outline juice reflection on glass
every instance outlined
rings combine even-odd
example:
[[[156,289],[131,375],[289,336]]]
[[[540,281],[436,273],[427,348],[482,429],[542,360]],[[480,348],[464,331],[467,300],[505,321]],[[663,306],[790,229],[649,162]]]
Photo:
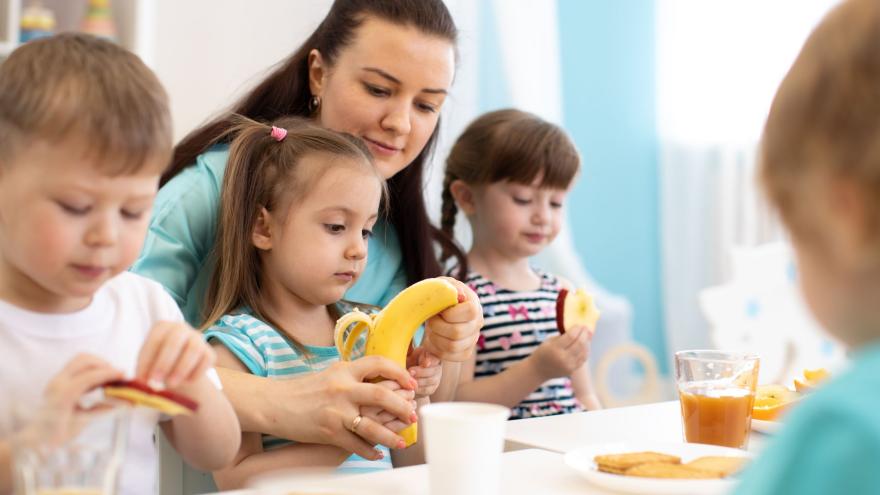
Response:
[[[687,442],[721,445],[738,448],[746,448],[747,444],[758,372],[758,358],[753,355],[715,351],[683,351],[676,354],[676,378],[678,385],[684,436]]]

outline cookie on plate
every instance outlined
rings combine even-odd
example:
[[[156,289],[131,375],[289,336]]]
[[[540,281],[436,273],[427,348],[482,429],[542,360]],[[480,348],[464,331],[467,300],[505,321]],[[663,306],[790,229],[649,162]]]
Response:
[[[680,479],[710,479],[723,477],[719,473],[710,471],[706,471],[681,464],[674,464],[659,462],[651,462],[637,465],[628,469],[623,473],[627,476],[631,476],[655,478]]]
[[[697,469],[718,473],[722,477],[726,477],[738,471],[747,463],[748,459],[744,457],[718,456],[708,456],[695,459],[684,465],[690,467]]]
[[[680,457],[649,451],[639,452],[615,454],[599,455],[594,458],[599,471],[617,474],[623,474],[628,469],[641,464],[650,463],[680,464],[681,460]]]

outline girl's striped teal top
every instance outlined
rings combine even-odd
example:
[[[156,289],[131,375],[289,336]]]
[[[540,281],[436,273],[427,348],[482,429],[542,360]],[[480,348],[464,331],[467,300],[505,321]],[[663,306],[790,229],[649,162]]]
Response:
[[[306,349],[307,356],[300,352],[286,336],[268,324],[243,309],[224,316],[204,333],[207,340],[216,339],[232,352],[248,369],[254,375],[276,379],[286,379],[302,374],[318,372],[339,361],[340,357],[336,347],[310,346],[300,346]],[[354,454],[344,461],[338,468],[338,472],[355,474],[392,468],[390,452],[386,447],[380,445],[376,447],[383,452],[384,458],[377,461],[371,461]],[[291,441],[263,434],[263,449],[268,450],[292,443]],[[362,356],[364,352],[365,336],[361,336],[352,353],[353,359]]]

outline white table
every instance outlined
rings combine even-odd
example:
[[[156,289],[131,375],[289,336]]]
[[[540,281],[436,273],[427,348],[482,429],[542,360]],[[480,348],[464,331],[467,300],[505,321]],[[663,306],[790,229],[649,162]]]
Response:
[[[609,493],[594,486],[564,464],[562,453],[583,445],[594,443],[639,442],[682,442],[682,430],[678,400],[637,406],[507,422],[506,451],[503,455],[501,492],[505,495],[518,495],[551,493],[561,495],[605,494]],[[338,477],[324,476],[318,479],[285,478],[277,489],[242,492],[242,495],[281,495],[299,490],[304,493],[375,494],[428,495],[428,466],[421,465],[367,474]],[[756,432],[752,432],[749,451],[759,451],[765,437]]]
[[[669,401],[643,405],[512,421],[508,421],[506,433],[506,450],[513,450],[525,448],[538,448],[560,453],[564,453],[580,446],[587,444],[621,442],[682,442],[683,438],[679,401]],[[763,435],[753,431],[750,436],[749,450],[753,452],[759,451],[764,441]]]
[[[527,449],[503,453],[501,493],[507,495],[553,494],[558,495],[605,495],[611,493],[595,487],[566,465],[561,454],[538,449]],[[373,495],[385,494],[406,495],[429,495],[428,466],[420,465],[367,474],[331,477],[315,480],[299,481],[295,478],[290,478],[250,493],[262,495],[279,495],[292,492]]]

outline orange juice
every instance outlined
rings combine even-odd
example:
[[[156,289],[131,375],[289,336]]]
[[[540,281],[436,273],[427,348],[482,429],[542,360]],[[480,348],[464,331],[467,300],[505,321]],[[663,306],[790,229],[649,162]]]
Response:
[[[740,448],[746,448],[755,393],[748,389],[716,389],[694,386],[679,391],[683,428],[687,442],[719,445]]]

